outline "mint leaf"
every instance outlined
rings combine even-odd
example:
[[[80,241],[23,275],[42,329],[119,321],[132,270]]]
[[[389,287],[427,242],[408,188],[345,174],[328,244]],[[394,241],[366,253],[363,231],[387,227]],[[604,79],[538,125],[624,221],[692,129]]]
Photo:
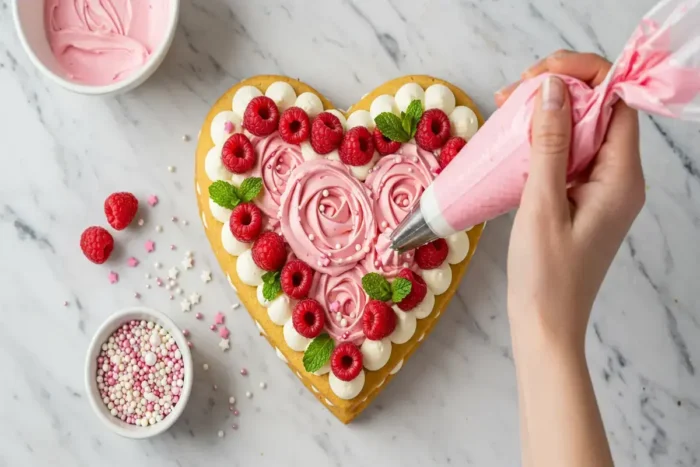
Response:
[[[278,297],[282,291],[281,284],[278,278],[271,282],[267,282],[263,284],[263,293],[262,291],[263,296],[267,301],[271,301]]]
[[[240,198],[236,189],[232,184],[222,180],[217,180],[210,185],[208,190],[210,198],[218,205],[228,209],[232,209],[240,203]]]
[[[388,301],[392,296],[391,286],[387,280],[381,275],[377,273],[369,273],[362,277],[362,287],[370,298],[382,301]]]
[[[402,125],[407,132],[411,137],[415,136],[416,129],[419,121],[422,116],[423,112],[423,108],[422,104],[420,100],[413,100],[409,105],[406,110],[404,120],[402,121]]]
[[[328,334],[324,333],[313,339],[305,351],[302,359],[305,370],[312,373],[317,371],[329,362],[335,346],[333,339]]]
[[[279,277],[280,273],[279,271],[270,271],[262,275],[262,279],[264,283],[273,283]]]
[[[410,140],[409,133],[404,130],[401,119],[393,113],[387,112],[382,112],[375,119],[375,123],[383,135],[393,141],[406,142]]]
[[[240,197],[243,202],[249,202],[256,198],[261,191],[262,191],[263,185],[262,179],[258,177],[247,177],[241,184],[238,190]]]
[[[412,282],[404,278],[399,277],[394,280],[391,284],[392,302],[397,303],[401,302],[411,292],[412,286]]]

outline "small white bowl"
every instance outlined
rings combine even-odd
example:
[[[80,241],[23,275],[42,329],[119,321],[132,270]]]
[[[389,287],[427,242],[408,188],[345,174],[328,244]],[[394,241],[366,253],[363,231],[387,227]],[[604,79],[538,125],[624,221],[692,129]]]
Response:
[[[180,5],[180,0],[171,0],[172,6],[168,20],[168,27],[165,38],[143,66],[124,79],[109,85],[87,85],[67,80],[50,48],[45,32],[44,17],[44,0],[12,0],[13,17],[20,40],[31,61],[46,77],[65,88],[78,93],[90,95],[117,95],[133,89],[145,82],[156,70],[163,61],[172,43],[177,27]]]
[[[158,311],[143,307],[131,307],[115,313],[102,324],[92,339],[87,354],[85,368],[85,382],[89,401],[95,412],[102,422],[116,433],[125,437],[139,439],[155,436],[164,432],[172,426],[182,413],[189,399],[193,382],[193,365],[192,356],[185,337],[177,325],[164,314]],[[97,369],[97,360],[102,346],[116,329],[125,323],[133,320],[138,320],[152,321],[158,324],[171,334],[181,352],[184,365],[185,376],[178,402],[170,413],[162,421],[146,427],[128,424],[112,415],[100,396],[96,381]]]

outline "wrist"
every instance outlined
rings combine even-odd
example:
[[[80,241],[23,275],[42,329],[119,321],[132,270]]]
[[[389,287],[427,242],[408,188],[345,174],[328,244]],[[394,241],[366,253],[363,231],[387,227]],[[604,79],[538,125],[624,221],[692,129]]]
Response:
[[[534,309],[509,310],[509,319],[514,352],[524,355],[540,355],[544,352],[548,354],[556,354],[566,358],[581,360],[585,360],[585,332],[586,322],[575,326],[565,318],[575,316],[580,313],[564,313],[560,310],[555,310],[544,307],[538,307]]]

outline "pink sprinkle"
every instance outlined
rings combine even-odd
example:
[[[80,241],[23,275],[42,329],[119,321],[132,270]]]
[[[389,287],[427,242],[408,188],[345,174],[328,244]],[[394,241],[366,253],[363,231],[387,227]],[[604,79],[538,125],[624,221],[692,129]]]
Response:
[[[153,240],[149,240],[145,242],[145,248],[148,253],[153,252],[155,249],[155,242],[151,241]]]
[[[228,121],[224,122],[224,131],[227,133],[233,133],[235,128],[232,122]]]
[[[136,267],[139,263],[138,259],[134,257],[130,257],[127,261],[128,266],[131,267]]]
[[[183,336],[188,337],[190,335],[190,331],[187,329],[182,329],[182,332]]]
[[[198,311],[195,315],[195,318],[199,320],[201,320],[203,317],[204,316],[200,313]]]
[[[148,204],[153,207],[154,206],[158,204],[159,200],[157,196],[155,195],[150,195],[147,200]]]
[[[66,307],[70,304],[69,303],[68,301],[64,301],[63,304],[64,307]]]
[[[141,297],[140,293],[136,292],[134,292],[134,298],[136,299],[140,299]]]
[[[156,279],[156,283],[158,286],[162,286],[163,284],[162,280],[159,278]]]
[[[110,271],[108,278],[110,283],[110,284],[114,284],[118,282],[119,280],[119,275],[113,271]]]
[[[218,387],[217,385],[213,385],[213,387],[212,387],[215,392],[218,388]]]
[[[340,303],[339,301],[335,301],[331,303],[330,308],[333,313],[335,313],[339,311],[340,307]]]
[[[221,338],[225,339],[229,338],[230,334],[230,331],[224,326],[219,329],[219,334]]]
[[[211,324],[213,325],[210,325],[210,329],[211,331],[215,331],[217,330],[217,326],[215,324]]]
[[[234,416],[239,416],[240,414],[240,413],[237,409],[233,411]]]
[[[176,222],[178,221],[177,217],[173,216],[172,215],[171,220],[172,222]]]
[[[187,342],[187,346],[190,348],[194,347],[193,346],[192,342],[188,341]]]
[[[238,425],[236,424],[232,424],[231,426],[233,430],[237,430],[238,429]]]
[[[222,312],[217,312],[214,319],[215,324],[220,325],[224,324],[225,320],[225,317]]]
[[[240,374],[244,376],[248,375],[248,370],[246,368],[242,368],[240,371]]]
[[[170,250],[175,250],[176,248],[177,247],[173,244],[170,245]]]
[[[174,298],[174,296],[173,295],[169,295],[169,300],[173,300]]]
[[[143,226],[145,222],[144,219],[140,218],[137,223],[138,223],[139,226]]]

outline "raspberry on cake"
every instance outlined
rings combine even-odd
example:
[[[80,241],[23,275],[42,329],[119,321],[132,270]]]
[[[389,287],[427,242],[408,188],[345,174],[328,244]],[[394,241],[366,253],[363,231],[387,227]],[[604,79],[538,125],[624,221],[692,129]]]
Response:
[[[382,132],[378,128],[374,128],[373,135],[374,145],[377,151],[381,155],[386,155],[395,154],[401,147],[401,142],[391,140],[382,134]]]
[[[273,232],[265,232],[258,237],[253,244],[252,251],[253,260],[257,266],[266,271],[277,271],[281,269],[286,261],[287,255],[284,239],[279,235]]]
[[[440,266],[444,262],[447,257],[449,250],[447,243],[444,239],[438,239],[416,249],[415,258],[416,262],[420,268],[425,270],[434,269]]]
[[[256,155],[251,142],[248,137],[241,133],[236,133],[229,137],[223,145],[221,156],[221,160],[226,169],[235,174],[243,174],[251,170],[254,166],[256,162]]]
[[[351,129],[343,137],[339,152],[341,161],[350,166],[361,166],[370,162],[374,153],[374,143],[373,138],[368,129],[364,127],[359,126]]]
[[[406,268],[406,269],[401,270],[397,276],[409,280],[411,283],[411,292],[402,300],[395,305],[404,311],[408,311],[413,309],[424,300],[427,293],[427,286],[423,278],[410,269]]]
[[[314,338],[320,334],[324,328],[325,320],[324,312],[320,304],[315,299],[304,299],[297,303],[293,310],[292,317],[294,329],[300,334],[307,338]]]
[[[259,208],[252,203],[242,203],[233,209],[229,223],[231,232],[236,239],[241,242],[251,242],[257,238],[262,229],[262,214]]]
[[[266,136],[272,133],[277,129],[279,120],[279,111],[274,101],[266,96],[259,96],[252,99],[245,110],[243,121],[245,129],[254,135],[259,136]]]
[[[450,122],[448,117],[442,110],[436,109],[432,109],[425,112],[418,124],[415,138],[418,145],[425,150],[433,151],[442,147],[450,136]]]
[[[343,138],[343,127],[338,117],[329,112],[321,112],[314,120],[312,124],[311,139],[311,144],[314,150],[319,154],[324,155],[331,152],[339,147]]]
[[[296,299],[302,299],[307,297],[312,286],[314,273],[310,266],[301,260],[291,260],[283,267],[280,278],[281,286],[284,293],[290,297]]]
[[[396,324],[396,316],[394,312],[387,303],[376,300],[370,300],[365,306],[363,316],[363,331],[368,340],[379,340],[391,335],[395,328]]]
[[[279,131],[280,135],[285,142],[292,144],[299,144],[308,139],[310,132],[310,121],[308,116],[304,110],[298,107],[290,107],[282,113],[279,123]]]
[[[362,370],[363,364],[363,357],[361,351],[353,344],[348,342],[341,344],[334,349],[331,358],[331,369],[334,375],[339,379],[343,381],[350,381],[357,377]]]
[[[441,151],[439,157],[438,157],[441,169],[444,169],[456,156],[466,144],[466,141],[460,137],[456,136],[451,138],[446,142]]]

